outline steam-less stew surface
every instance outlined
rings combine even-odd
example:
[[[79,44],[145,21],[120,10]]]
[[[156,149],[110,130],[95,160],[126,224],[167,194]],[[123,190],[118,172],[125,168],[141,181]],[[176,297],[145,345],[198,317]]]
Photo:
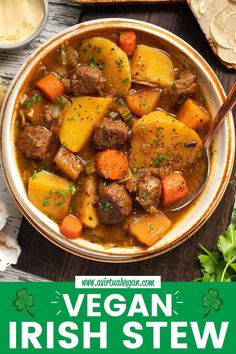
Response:
[[[82,238],[111,247],[139,245],[143,247],[150,247],[166,234],[186,211],[177,212],[171,211],[176,205],[183,203],[194,191],[205,173],[206,167],[202,154],[202,141],[211,120],[195,74],[177,61],[168,47],[154,41],[138,32],[125,31],[100,33],[90,37],[64,43],[44,59],[31,75],[19,99],[15,135],[17,159],[21,175],[28,193],[29,200],[42,212],[59,224],[61,234],[70,239]]]

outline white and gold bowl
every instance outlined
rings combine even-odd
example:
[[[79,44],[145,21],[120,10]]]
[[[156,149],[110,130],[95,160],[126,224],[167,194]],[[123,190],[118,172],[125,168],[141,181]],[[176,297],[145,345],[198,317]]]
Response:
[[[235,138],[233,118],[230,114],[215,138],[214,145],[214,152],[211,163],[211,171],[209,179],[205,188],[194,204],[188,209],[184,215],[165,236],[150,248],[135,247],[127,248],[109,248],[81,239],[71,241],[65,238],[60,234],[58,225],[36,208],[29,200],[17,166],[14,137],[14,124],[16,117],[16,108],[20,93],[26,84],[29,77],[34,69],[48,53],[56,49],[65,40],[76,38],[86,38],[109,31],[135,30],[149,37],[156,46],[160,42],[170,53],[174,53],[175,57],[195,73],[204,95],[207,99],[211,114],[214,116],[224,100],[225,93],[218,79],[208,64],[191,46],[175,35],[159,27],[140,21],[125,19],[102,19],[83,23],[70,28],[59,34],[43,45],[29,57],[14,79],[6,96],[2,112],[1,147],[3,173],[4,173],[7,185],[16,203],[29,222],[42,234],[52,242],[65,250],[79,256],[98,261],[109,262],[133,262],[157,256],[174,248],[192,236],[207,221],[214,211],[222,198],[230,179],[233,167],[235,152]]]

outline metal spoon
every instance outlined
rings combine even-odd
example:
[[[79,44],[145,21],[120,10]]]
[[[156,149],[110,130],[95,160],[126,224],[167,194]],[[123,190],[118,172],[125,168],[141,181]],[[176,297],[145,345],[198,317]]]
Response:
[[[211,165],[210,160],[210,150],[213,139],[216,133],[222,124],[228,112],[233,109],[236,103],[236,81],[227,96],[225,101],[218,112],[215,117],[212,121],[208,132],[204,140],[203,147],[203,157],[205,158],[207,166],[205,175],[204,175],[202,180],[199,185],[199,186],[190,197],[190,198],[184,201],[183,204],[175,206],[171,211],[176,211],[180,210],[185,207],[191,203],[197,198],[204,188],[207,182],[210,172]]]

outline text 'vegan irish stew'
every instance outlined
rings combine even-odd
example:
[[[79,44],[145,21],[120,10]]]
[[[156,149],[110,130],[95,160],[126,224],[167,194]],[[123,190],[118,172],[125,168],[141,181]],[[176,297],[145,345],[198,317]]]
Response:
[[[164,236],[186,211],[172,212],[173,207],[182,202],[195,190],[206,170],[206,165],[202,155],[202,140],[209,126],[211,118],[194,73],[187,69],[172,56],[161,48],[152,47],[138,32],[126,31],[109,35],[90,38],[86,40],[66,42],[54,52],[49,54],[33,74],[19,100],[18,115],[16,121],[16,148],[18,163],[22,178],[28,191],[29,200],[42,212],[58,223],[63,236],[70,239],[82,238],[104,245],[116,247],[127,247],[138,244],[144,247],[151,246]]]

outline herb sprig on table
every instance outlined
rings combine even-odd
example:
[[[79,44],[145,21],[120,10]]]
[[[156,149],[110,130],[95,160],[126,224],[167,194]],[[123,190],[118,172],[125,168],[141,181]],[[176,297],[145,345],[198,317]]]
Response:
[[[195,279],[195,281],[210,282],[229,282],[236,281],[236,225],[230,224],[223,235],[220,235],[217,244],[217,250],[213,251],[207,250],[203,245],[199,245],[204,252],[198,256],[201,266],[202,277]],[[236,211],[234,208],[233,217],[236,215]]]

